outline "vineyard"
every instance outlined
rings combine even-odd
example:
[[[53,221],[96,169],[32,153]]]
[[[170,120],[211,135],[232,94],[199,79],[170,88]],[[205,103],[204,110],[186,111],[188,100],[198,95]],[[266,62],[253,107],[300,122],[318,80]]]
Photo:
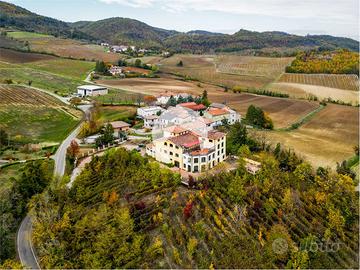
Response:
[[[250,268],[349,268],[356,267],[358,260],[358,244],[356,198],[353,184],[338,175],[332,175],[330,179],[316,178],[315,183],[307,181],[314,176],[307,164],[298,163],[294,173],[280,170],[278,161],[266,154],[259,154],[263,170],[257,175],[248,174],[242,165],[233,173],[220,172],[214,176],[206,176],[195,184],[196,189],[179,187],[179,175],[174,175],[152,162],[148,162],[136,153],[129,153],[123,149],[109,153],[104,157],[93,160],[85,171],[77,179],[66,200],[59,198],[65,195],[60,192],[50,193],[56,197],[49,201],[49,196],[38,198],[35,227],[35,243],[44,268],[93,268],[106,265],[107,268]],[[333,226],[338,221],[340,204],[349,211],[347,225]],[[63,248],[60,252],[51,244],[49,234],[53,236]],[[285,250],[275,244],[280,240],[285,242]],[[339,200],[340,193],[345,192],[346,201]],[[107,164],[112,164],[111,170],[107,169]],[[331,181],[332,185],[326,185],[327,181]],[[331,208],[325,207],[325,201]],[[94,254],[95,261],[89,254]]]
[[[33,89],[20,86],[4,85],[0,85],[0,116],[1,120],[0,127],[13,136],[14,140],[21,141],[36,141],[57,142],[62,140],[74,127],[78,123],[78,119],[82,116],[81,112],[72,108],[68,107],[55,98],[44,93]]]
[[[215,66],[216,58],[214,55],[176,55],[162,60],[158,64],[161,72],[177,74],[188,79],[200,80],[200,81],[218,85],[222,85],[230,87],[238,86],[249,87],[262,87],[273,80],[265,76],[258,76],[255,74],[231,74],[218,72]],[[183,67],[178,67],[177,64],[180,60],[183,61]],[[254,58],[253,62],[256,62],[257,57],[249,57]]]
[[[284,73],[277,82],[294,83],[303,84],[316,85],[328,87],[348,90],[359,91],[359,79],[357,75],[330,74],[304,74]]]
[[[223,55],[216,58],[216,71],[221,73],[252,76],[262,76],[274,79],[284,72],[286,66],[290,64],[293,58],[273,58],[261,57],[239,56],[234,55],[228,56]]]

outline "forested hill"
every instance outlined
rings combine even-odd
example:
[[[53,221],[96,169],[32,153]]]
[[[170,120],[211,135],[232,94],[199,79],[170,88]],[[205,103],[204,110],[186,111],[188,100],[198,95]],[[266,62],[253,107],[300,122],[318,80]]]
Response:
[[[4,27],[16,29],[25,31],[42,33],[46,34],[50,34],[56,36],[60,36],[79,39],[94,40],[91,36],[77,30],[69,26],[68,23],[48,17],[43,16],[36,14],[18,6],[11,4],[6,2],[0,1],[0,27]]]
[[[163,47],[163,40],[170,36],[179,33],[175,31],[152,27],[142,22],[133,19],[116,17],[92,22],[79,22],[72,24],[79,30],[87,34],[95,37],[103,41],[106,41],[112,44],[121,44],[134,45],[146,47]]]
[[[331,50],[343,48],[355,51],[359,51],[359,42],[348,38],[328,36],[323,35],[319,36],[315,35],[301,36],[276,31],[268,32],[259,32],[244,30],[243,29],[231,35],[218,33],[214,33],[202,30],[196,30],[183,33],[172,30],[157,28],[133,19],[116,17],[92,22],[90,21],[81,21],[73,23],[68,23],[44,16],[38,15],[15,5],[0,1],[0,27],[4,27],[22,30],[80,39],[85,39],[99,42],[104,41],[116,45],[133,45],[148,48],[168,49],[177,52],[203,53],[210,52],[237,52],[245,50],[267,52],[280,52],[312,49]]]

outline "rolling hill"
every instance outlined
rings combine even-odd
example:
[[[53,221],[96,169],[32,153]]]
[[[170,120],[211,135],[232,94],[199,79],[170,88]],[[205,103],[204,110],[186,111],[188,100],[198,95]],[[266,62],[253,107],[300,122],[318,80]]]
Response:
[[[60,36],[79,39],[94,40],[91,36],[77,30],[71,27],[68,23],[48,17],[42,16],[29,11],[23,8],[6,2],[0,1],[0,27],[3,27],[21,30],[25,31],[42,33],[56,36]]]
[[[228,34],[214,33],[202,30],[196,30],[185,33],[169,30],[154,27],[137,20],[126,18],[115,17],[96,21],[81,21],[73,23],[69,23],[36,14],[15,5],[0,1],[0,27],[36,32],[71,38],[84,39],[97,42],[104,41],[113,44],[123,44],[139,46],[149,48],[167,49],[177,52],[204,53],[211,52],[237,52],[249,50],[253,53],[258,51],[269,54],[276,52],[282,54],[286,51],[291,54],[297,51],[318,48],[325,50],[332,50],[341,48],[345,48],[354,51],[359,51],[359,42],[348,38],[337,37],[321,35],[315,35],[299,36],[277,31],[263,32],[250,31],[242,29],[232,35]]]

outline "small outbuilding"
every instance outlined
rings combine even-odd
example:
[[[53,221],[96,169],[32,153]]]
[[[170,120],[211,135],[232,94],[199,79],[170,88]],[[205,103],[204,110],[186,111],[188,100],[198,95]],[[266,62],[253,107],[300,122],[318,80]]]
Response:
[[[77,87],[77,93],[81,96],[83,97],[88,96],[95,96],[104,95],[108,94],[108,90],[106,87],[94,85],[84,85]]]

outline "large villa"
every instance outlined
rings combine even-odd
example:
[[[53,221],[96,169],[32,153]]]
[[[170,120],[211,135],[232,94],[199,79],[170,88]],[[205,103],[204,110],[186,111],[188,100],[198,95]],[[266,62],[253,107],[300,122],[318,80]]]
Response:
[[[177,107],[170,107],[160,113],[158,108],[142,108],[141,113],[143,110],[155,112],[153,114],[142,116],[144,120],[144,127],[152,129],[157,135],[150,144],[146,145],[146,154],[165,164],[171,164],[183,170],[194,173],[199,172],[203,172],[212,168],[226,159],[226,134],[215,129],[224,123],[233,124],[237,121],[241,121],[238,113],[227,106],[223,104],[213,103],[208,108],[187,103],[175,105]]]

